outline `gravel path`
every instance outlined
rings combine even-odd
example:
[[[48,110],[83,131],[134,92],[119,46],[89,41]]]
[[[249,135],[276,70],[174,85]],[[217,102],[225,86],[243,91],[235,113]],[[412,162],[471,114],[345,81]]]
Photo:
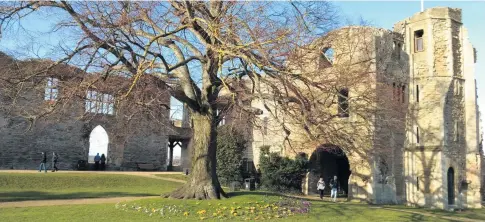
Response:
[[[42,200],[26,201],[4,202],[0,202],[0,208],[16,208],[33,207],[45,206],[68,205],[76,205],[95,204],[112,203],[116,203],[124,201],[130,201],[142,199],[153,198],[161,198],[158,196],[139,196],[137,197],[123,197],[101,198],[93,198],[73,199],[51,200]]]

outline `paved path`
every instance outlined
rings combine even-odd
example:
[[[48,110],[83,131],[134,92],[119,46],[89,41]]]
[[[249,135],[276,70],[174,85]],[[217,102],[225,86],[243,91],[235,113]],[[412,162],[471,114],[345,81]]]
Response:
[[[164,172],[156,171],[152,172],[148,171],[59,171],[54,173],[63,173],[84,174],[115,174],[130,175],[147,177],[151,178],[158,179],[175,182],[185,183],[186,181],[178,179],[173,178],[154,176],[157,175],[180,175],[183,173],[179,172]],[[40,173],[36,170],[0,170],[0,173]],[[51,173],[53,172],[49,172],[47,173]]]
[[[4,202],[0,202],[0,208],[14,208],[33,207],[45,206],[68,205],[76,205],[95,204],[112,203],[116,203],[124,201],[130,201],[142,199],[153,198],[160,198],[160,196],[139,196],[137,197],[124,197],[102,198],[93,198],[73,199],[51,200],[40,200],[26,201]]]

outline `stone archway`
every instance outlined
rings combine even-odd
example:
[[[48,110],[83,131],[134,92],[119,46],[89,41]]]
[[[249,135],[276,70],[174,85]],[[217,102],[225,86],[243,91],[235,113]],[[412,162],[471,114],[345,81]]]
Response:
[[[108,151],[109,139],[108,135],[106,131],[102,126],[98,125],[91,131],[89,138],[89,143],[88,162],[90,163],[94,163],[94,157],[98,152],[99,154],[100,155],[105,154],[106,158],[108,158]]]
[[[313,194],[317,192],[316,188],[316,184],[319,178],[324,178],[325,182],[327,186],[324,193],[330,193],[330,187],[327,185],[332,177],[337,176],[339,184],[340,184],[339,195],[347,196],[349,190],[348,181],[351,173],[350,166],[348,158],[341,148],[337,146],[329,144],[324,145],[320,146],[311,154],[309,161],[309,172],[306,179],[307,186],[303,186],[308,190],[304,190],[304,193],[309,194]]]

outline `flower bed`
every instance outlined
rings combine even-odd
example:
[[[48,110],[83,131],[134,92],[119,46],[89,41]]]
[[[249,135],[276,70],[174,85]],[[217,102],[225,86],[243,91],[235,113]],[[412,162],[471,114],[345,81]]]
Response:
[[[230,220],[265,220],[281,218],[285,218],[300,214],[306,214],[310,212],[311,207],[311,203],[294,198],[281,197],[276,199],[263,198],[260,200],[252,202],[244,202],[240,203],[236,202],[229,202],[219,203],[211,201],[204,202],[200,201],[188,201],[183,204],[169,204],[157,203],[142,205],[135,203],[118,203],[114,206],[120,210],[144,214],[150,217],[157,217],[167,219],[183,218],[205,220],[205,219]]]

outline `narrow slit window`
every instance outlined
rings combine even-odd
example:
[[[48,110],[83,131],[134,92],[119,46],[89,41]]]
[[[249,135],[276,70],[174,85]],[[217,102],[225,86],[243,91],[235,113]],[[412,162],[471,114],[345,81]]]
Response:
[[[416,185],[418,191],[419,189],[419,177],[416,177]]]
[[[420,142],[420,136],[419,127],[416,127],[416,143],[419,144]]]
[[[416,85],[416,101],[418,104],[420,99],[419,96],[419,85]]]
[[[397,85],[396,89],[397,93],[397,95],[396,98],[397,96],[397,101],[400,102],[401,95],[400,86],[401,85]]]
[[[418,30],[414,32],[415,44],[415,52],[419,52],[424,51],[424,44],[423,39],[424,31],[422,30]]]
[[[400,59],[400,55],[402,47],[402,44],[400,42],[394,41],[394,46],[393,44],[394,49],[393,54],[394,58],[398,60]]]

